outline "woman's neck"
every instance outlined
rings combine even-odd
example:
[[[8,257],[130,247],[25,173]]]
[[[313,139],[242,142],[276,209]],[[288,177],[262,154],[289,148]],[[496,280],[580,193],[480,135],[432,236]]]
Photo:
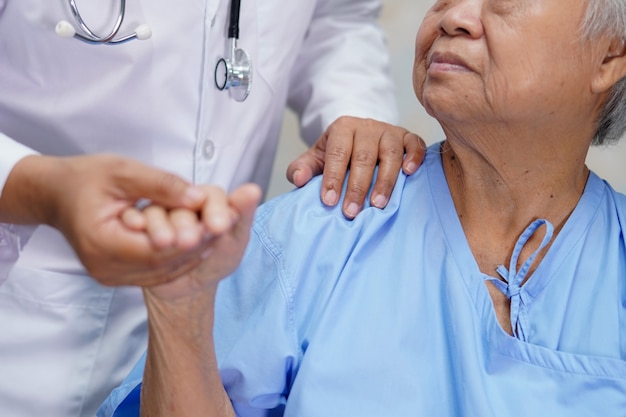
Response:
[[[581,143],[569,142],[569,146],[555,145],[558,141],[524,140],[512,137],[498,138],[494,136],[468,139],[462,139],[458,136],[448,135],[448,139],[442,146],[442,158],[444,170],[458,215],[473,253],[482,271],[493,276],[497,265],[506,264],[519,235],[535,219],[542,218],[551,222],[555,228],[556,235],[580,199],[588,176],[588,170],[584,164],[587,149],[582,138]],[[539,246],[541,235],[529,241],[520,259],[524,258]]]

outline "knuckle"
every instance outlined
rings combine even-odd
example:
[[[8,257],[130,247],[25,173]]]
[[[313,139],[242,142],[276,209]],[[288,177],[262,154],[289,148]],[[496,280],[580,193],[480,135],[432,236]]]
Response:
[[[424,140],[419,136],[418,135],[408,131],[405,131],[403,138],[404,143],[408,145],[412,145],[417,149],[424,149],[426,148],[426,144]]]
[[[382,146],[380,150],[380,157],[382,158],[395,159],[400,160],[403,156],[404,152],[404,148],[400,142],[396,142],[394,141],[392,145]]]
[[[362,119],[362,121],[365,127],[369,130],[373,130],[378,126],[382,124],[382,122],[377,121],[371,118],[365,118],[367,119]]]
[[[329,127],[329,132],[351,130],[355,130],[355,127],[364,122],[365,119],[361,119],[356,117],[343,115],[337,118]]]
[[[128,161],[122,158],[117,157],[111,154],[103,154],[98,156],[103,165],[105,165],[107,170],[111,173],[115,173],[120,174],[123,176],[132,175],[132,169],[129,165]]]
[[[377,180],[376,188],[384,193],[393,188],[395,184],[395,180],[396,178],[391,179],[386,177],[378,177]]]
[[[338,173],[332,172],[328,171],[330,172],[324,172],[324,174],[323,185],[325,189],[335,189],[339,187],[342,183],[342,178]]]
[[[137,162],[129,159],[110,154],[103,154],[98,156],[106,168],[105,168],[113,177],[123,181],[132,181],[136,174],[137,170]]]
[[[360,167],[369,166],[374,166],[377,160],[377,155],[375,155],[371,152],[364,150],[359,149],[355,150],[352,156],[351,161],[352,164]]]
[[[348,161],[350,156],[350,155],[347,149],[342,147],[334,147],[327,149],[326,153],[327,161],[327,162],[340,161]]]
[[[346,191],[349,197],[358,196],[360,200],[366,195],[372,185],[371,181],[367,181],[367,178],[355,178],[348,181],[348,187]]]
[[[341,125],[350,124],[357,119],[356,117],[343,115],[336,119],[336,124]]]
[[[366,194],[369,190],[369,184],[367,184],[367,185],[356,182],[355,183],[351,183],[348,188],[349,199],[354,200],[356,196],[359,201],[363,199]]]

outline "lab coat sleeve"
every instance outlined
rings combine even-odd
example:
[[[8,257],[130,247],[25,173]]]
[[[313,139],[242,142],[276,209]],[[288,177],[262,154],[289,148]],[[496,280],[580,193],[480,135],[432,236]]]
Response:
[[[19,257],[20,250],[26,243],[34,231],[35,227],[30,225],[19,225],[0,223],[0,285],[7,279],[10,270]],[[6,135],[0,132],[0,198],[8,177],[14,166],[23,158],[29,155],[38,153],[31,149],[10,138]]]
[[[0,132],[0,196],[1,196],[6,182],[9,175],[14,166],[23,158],[29,155],[38,154],[37,152],[19,143]]]
[[[381,7],[381,0],[320,0],[318,4],[306,35],[298,58],[290,76],[290,86],[288,100],[289,107],[297,113],[300,119],[302,136],[309,145],[313,144],[328,126],[337,118],[344,115],[376,119],[391,123],[398,123],[398,114],[394,88],[389,72],[389,57],[384,33],[377,23]]]
[[[13,167],[23,158],[29,155],[36,155],[39,153],[32,149],[17,142],[1,132],[0,133],[0,158],[0,196],[2,196],[2,192]]]

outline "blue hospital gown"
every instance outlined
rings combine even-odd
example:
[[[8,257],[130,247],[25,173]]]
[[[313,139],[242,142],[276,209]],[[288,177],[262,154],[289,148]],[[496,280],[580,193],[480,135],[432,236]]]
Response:
[[[319,202],[319,180],[260,207],[249,247],[239,271],[220,284],[216,313],[216,344],[222,378],[239,416],[281,415],[297,417],[450,416],[466,417],[545,416],[626,416],[626,252],[625,243],[626,199],[592,173],[580,201],[539,266],[523,287],[515,286],[524,273],[503,265],[498,271],[509,281],[499,285],[515,306],[511,319],[517,336],[510,336],[500,328],[484,281],[496,279],[482,273],[472,255],[456,213],[442,169],[438,145],[429,148],[423,167],[411,177],[400,176],[387,209],[366,208],[354,221],[345,220],[339,208],[327,208]],[[102,406],[102,415],[124,416],[137,415],[142,362],[136,369]],[[542,233],[541,220],[527,229],[525,234]]]

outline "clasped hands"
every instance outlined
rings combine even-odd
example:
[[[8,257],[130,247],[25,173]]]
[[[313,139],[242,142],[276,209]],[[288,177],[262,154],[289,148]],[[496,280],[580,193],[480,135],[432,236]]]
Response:
[[[145,232],[157,250],[167,254],[174,253],[181,256],[180,262],[171,272],[171,279],[145,288],[154,296],[165,301],[174,301],[198,294],[206,290],[214,290],[219,280],[233,272],[241,259],[248,241],[255,210],[259,203],[262,195],[261,189],[256,184],[244,184],[228,194],[221,188],[209,185],[197,186],[197,191],[206,196],[197,209],[181,208],[167,209],[158,205],[151,205],[142,210],[132,207],[125,210],[121,216],[125,225],[138,232]]]

